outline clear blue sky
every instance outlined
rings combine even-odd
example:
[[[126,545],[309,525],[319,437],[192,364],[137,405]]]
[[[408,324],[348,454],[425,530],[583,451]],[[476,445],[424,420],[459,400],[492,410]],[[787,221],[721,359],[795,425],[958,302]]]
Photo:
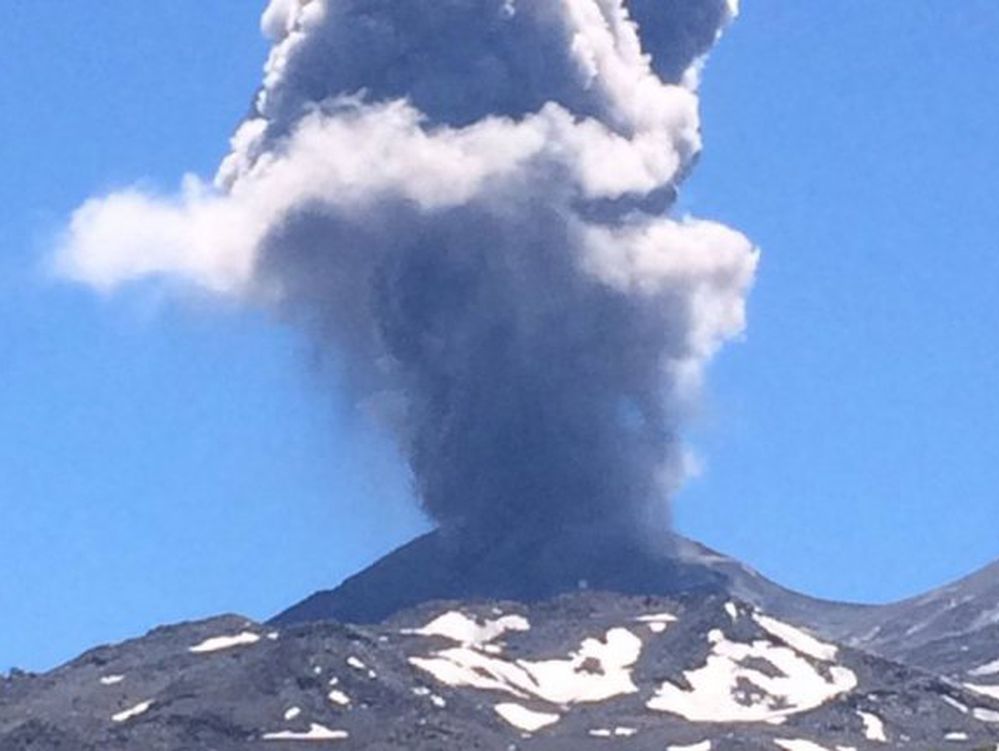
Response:
[[[0,30],[8,62],[0,73],[0,386],[0,667],[47,668],[93,644],[138,634],[157,624],[234,610],[259,618],[347,575],[426,527],[407,499],[403,474],[310,367],[304,342],[265,316],[197,300],[179,305],[144,287],[108,299],[46,278],[42,267],[54,236],[73,207],[94,193],[140,181],[169,189],[185,170],[211,174],[258,81],[266,47],[257,30],[257,3],[239,1],[146,3],[107,0],[99,3],[18,3]],[[917,593],[999,557],[999,294],[999,5],[992,0],[840,0],[744,0],[743,16],[714,54],[702,91],[707,151],[682,200],[690,212],[725,221],[749,234],[765,251],[746,342],[727,349],[712,370],[709,397],[693,436],[706,470],[674,504],[677,528],[796,588],[828,597],[880,601]]]

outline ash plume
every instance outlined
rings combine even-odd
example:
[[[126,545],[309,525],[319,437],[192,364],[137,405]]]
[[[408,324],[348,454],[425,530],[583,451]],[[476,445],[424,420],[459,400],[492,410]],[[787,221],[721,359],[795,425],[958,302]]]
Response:
[[[89,200],[74,213],[57,258],[62,274],[105,290],[147,276],[179,277],[206,289],[270,309],[306,328],[319,347],[334,354],[355,397],[392,428],[424,508],[443,527],[464,534],[492,534],[513,528],[551,529],[568,525],[663,529],[668,519],[668,497],[686,472],[681,434],[707,363],[722,343],[740,334],[758,254],[742,235],[720,224],[669,214],[679,185],[701,149],[696,88],[704,57],[737,10],[728,0],[274,0],[262,18],[273,45],[250,117],[238,129],[213,184],[189,175],[174,197],[127,190]]]

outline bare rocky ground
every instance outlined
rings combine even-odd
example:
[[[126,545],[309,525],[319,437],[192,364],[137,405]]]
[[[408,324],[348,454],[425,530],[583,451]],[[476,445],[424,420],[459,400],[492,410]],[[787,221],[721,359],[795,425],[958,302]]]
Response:
[[[662,598],[583,591],[529,604],[495,600],[426,603],[400,612],[375,625],[350,626],[332,622],[261,624],[236,616],[160,628],[125,644],[99,647],[47,675],[13,675],[0,682],[0,748],[4,751],[228,751],[260,749],[454,749],[570,751],[607,748],[665,751],[909,749],[995,749],[999,743],[999,700],[952,677],[967,666],[940,675],[816,637],[729,594],[701,591]],[[999,658],[999,642],[991,641],[989,662],[979,652],[975,668]],[[999,668],[975,680],[998,682]]]

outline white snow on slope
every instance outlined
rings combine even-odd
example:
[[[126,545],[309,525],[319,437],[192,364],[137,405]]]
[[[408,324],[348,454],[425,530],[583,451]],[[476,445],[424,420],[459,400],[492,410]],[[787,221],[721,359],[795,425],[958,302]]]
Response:
[[[653,614],[646,614],[638,617],[636,620],[642,623],[653,623],[657,622],[668,623],[672,623],[678,620],[676,616],[670,613],[657,613]]]
[[[244,646],[256,643],[260,640],[260,635],[248,631],[233,635],[214,637],[208,639],[196,645],[189,648],[189,652],[200,654],[213,652],[227,649],[239,646]]]
[[[305,732],[284,731],[267,733],[262,736],[263,740],[277,741],[281,740],[302,741],[317,741],[340,740],[348,739],[349,735],[346,731],[338,730],[332,730],[324,726],[315,723],[311,723],[309,731]]]
[[[871,713],[859,711],[857,713],[863,723],[865,737],[869,740],[885,743],[888,742],[884,724],[881,718]]]
[[[857,684],[857,676],[841,665],[827,664],[828,678],[795,649],[765,640],[760,640],[747,644],[729,641],[721,630],[714,630],[708,636],[713,649],[703,666],[684,674],[691,688],[686,689],[669,682],[664,683],[646,704],[650,709],[677,714],[691,721],[706,722],[766,722],[813,709],[854,688]],[[765,660],[775,667],[780,675],[771,675],[744,664],[751,659]],[[812,658],[815,653],[829,654],[808,641],[800,641]],[[779,631],[784,642],[788,630],[775,626],[770,632]]]
[[[942,695],[941,698],[944,702],[958,711],[963,714],[968,714],[970,711],[968,707],[959,701],[948,695]]]
[[[520,698],[534,698],[558,705],[602,701],[621,695],[634,693],[638,690],[631,678],[631,669],[641,653],[642,641],[626,628],[615,628],[608,631],[603,640],[590,638],[583,641],[579,649],[567,658],[532,661],[506,659],[473,644],[441,650],[428,657],[410,657],[410,663],[446,685],[476,688],[507,693]]]
[[[125,677],[124,675],[111,675],[107,676],[104,676],[100,678],[101,685],[106,686],[110,686],[118,684],[124,681]]]
[[[969,671],[968,675],[976,678],[999,674],[999,659],[994,661],[980,666]]]
[[[659,613],[657,614],[650,614],[641,616],[636,619],[638,622],[646,624],[653,633],[660,634],[664,632],[670,624],[677,621],[676,617],[669,613]]]
[[[977,721],[988,723],[999,723],[999,712],[990,709],[980,708],[973,709],[972,715]],[[999,747],[997,747],[997,751],[999,751]]]
[[[284,714],[284,720],[288,721],[292,720],[298,717],[301,713],[301,709],[298,707],[290,707]]]
[[[495,711],[507,722],[517,728],[526,732],[534,732],[559,721],[561,715],[534,711],[515,703],[503,703],[495,705]]]
[[[965,683],[964,687],[974,692],[991,698],[999,700],[999,685],[992,686],[988,685]]]
[[[423,636],[440,636],[465,645],[481,646],[493,641],[508,631],[527,631],[531,627],[527,619],[517,615],[510,615],[494,620],[488,620],[481,624],[460,612],[452,611],[440,616],[420,629],[404,629],[403,634]]]
[[[712,741],[706,740],[695,744],[683,746],[671,746],[667,748],[667,751],[711,751],[712,745]]]
[[[116,723],[123,723],[148,711],[152,705],[152,701],[144,701],[130,708],[116,714],[111,717],[112,721]]]
[[[776,619],[759,613],[754,613],[753,618],[762,628],[778,639],[784,642],[798,652],[808,655],[824,662],[832,662],[837,658],[838,648],[834,645],[822,642],[800,629]]]
[[[637,729],[628,727],[623,727],[619,726],[612,729],[608,728],[604,728],[592,729],[588,731],[588,735],[592,737],[604,738],[617,737],[630,737],[638,733]]]
[[[328,694],[328,698],[331,703],[342,706],[346,706],[350,704],[350,699],[348,695],[337,689],[333,689]]]
[[[829,751],[824,747],[811,741],[802,739],[775,739],[774,743],[787,751]]]

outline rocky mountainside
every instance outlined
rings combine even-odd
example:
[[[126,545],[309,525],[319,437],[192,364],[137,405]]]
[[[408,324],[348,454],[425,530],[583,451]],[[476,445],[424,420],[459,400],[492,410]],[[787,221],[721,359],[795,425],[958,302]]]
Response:
[[[425,535],[391,553],[332,590],[315,593],[272,619],[278,625],[324,620],[360,623],[379,621],[403,609],[430,600],[458,600],[476,596],[532,602],[584,588],[631,594],[698,592],[730,595],[770,613],[805,626],[836,640],[867,630],[881,612],[878,608],[819,600],[781,587],[744,564],[676,534],[658,548],[640,544],[627,531],[617,536],[580,529],[562,531],[561,536],[535,540],[522,533],[469,549],[438,530]]]
[[[0,694],[0,747],[5,751],[64,749],[73,751],[298,749],[302,748],[552,750],[619,748],[662,751],[913,749],[995,747],[999,740],[999,698],[991,698],[923,671],[819,639],[744,602],[712,594],[646,597],[581,592],[534,604],[494,601],[425,604],[370,627],[327,622],[276,628],[233,616],[159,629],[136,641],[94,650],[50,674],[5,679]]]
[[[612,536],[563,535],[545,545],[522,539],[472,552],[435,533],[416,540],[330,592],[317,593],[264,625],[236,616],[157,629],[141,639],[92,651],[46,675],[15,674],[0,681],[0,751],[171,751],[315,748],[482,750],[619,748],[662,751],[914,749],[999,749],[999,585],[996,566],[919,598],[881,607],[824,602],[787,590],[733,559],[679,537],[658,551]]]
[[[947,675],[980,669],[999,630],[999,561],[961,580],[915,598],[879,607],[817,599],[782,587],[739,561],[677,534],[658,550],[636,543],[630,536],[594,535],[581,530],[538,541],[522,535],[469,550],[437,531],[425,535],[391,553],[333,589],[315,593],[276,616],[271,623],[283,625],[324,620],[374,624],[399,611],[430,600],[457,600],[479,597],[533,602],[585,588],[629,594],[703,593],[735,597],[767,613],[805,627],[827,639]]]
[[[999,625],[999,561],[958,581],[915,598],[879,608],[871,629],[865,633],[853,633],[852,641],[888,654],[901,656],[910,655],[928,645],[950,639],[959,639]]]
[[[983,695],[999,699],[999,561],[986,567],[965,578],[921,596],[876,609],[877,617],[864,629],[858,628],[845,639],[851,644],[939,674]]]

